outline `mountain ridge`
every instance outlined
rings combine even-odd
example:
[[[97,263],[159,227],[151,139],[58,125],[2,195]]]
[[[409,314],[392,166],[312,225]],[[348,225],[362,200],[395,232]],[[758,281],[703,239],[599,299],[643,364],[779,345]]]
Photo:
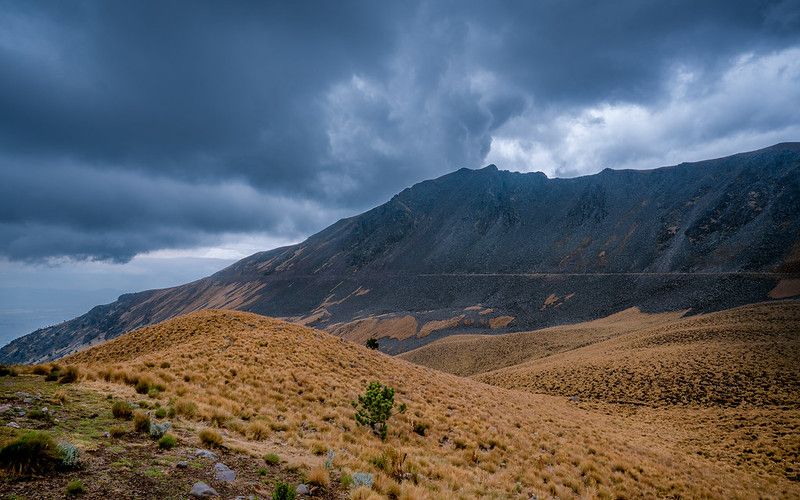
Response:
[[[81,317],[25,336],[0,349],[1,362],[29,362],[55,358],[130,330],[188,312],[208,308],[237,309],[284,318],[347,335],[360,321],[382,322],[408,316],[414,319],[382,340],[381,350],[396,354],[450,333],[516,331],[598,318],[634,306],[653,312],[682,309],[711,311],[763,300],[781,281],[800,270],[800,143],[783,143],[759,150],[722,158],[645,170],[604,170],[594,175],[565,179],[548,179],[545,174],[502,171],[493,165],[477,170],[463,169],[407,187],[385,203],[356,216],[342,219],[298,244],[253,254],[210,276],[178,287],[125,294],[114,303],[96,307]],[[479,305],[492,313],[464,310]]]

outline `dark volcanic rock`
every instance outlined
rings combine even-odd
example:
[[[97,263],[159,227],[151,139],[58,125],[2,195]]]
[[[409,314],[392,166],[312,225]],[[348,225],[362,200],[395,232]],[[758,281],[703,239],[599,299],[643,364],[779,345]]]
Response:
[[[596,318],[636,305],[647,311],[685,309],[709,311],[766,299],[784,273],[800,271],[800,143],[789,143],[725,158],[643,171],[606,169],[599,174],[571,179],[549,179],[541,173],[524,174],[500,171],[493,165],[479,170],[462,169],[404,190],[386,203],[358,216],[341,220],[299,244],[252,255],[207,278],[178,287],[124,295],[115,303],[96,307],[79,318],[31,333],[0,350],[0,363],[29,362],[57,358],[89,344],[113,338],[129,330],[202,308],[235,308],[273,316],[292,318],[332,331],[357,318],[409,315],[416,319],[419,331],[425,322],[464,317],[427,335],[381,339],[382,351],[400,352],[450,333],[489,329],[489,320],[501,316],[514,317],[511,323],[495,325],[497,331],[521,330]],[[479,304],[493,311],[483,314],[466,308]]]

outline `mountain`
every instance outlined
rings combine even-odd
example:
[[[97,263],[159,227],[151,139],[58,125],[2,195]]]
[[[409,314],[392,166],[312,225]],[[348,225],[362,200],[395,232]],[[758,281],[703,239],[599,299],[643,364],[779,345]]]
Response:
[[[456,332],[511,332],[595,319],[635,306],[648,313],[688,309],[693,314],[800,294],[800,143],[786,143],[755,151],[718,159],[648,170],[605,170],[595,175],[569,179],[549,179],[543,174],[500,171],[494,165],[478,170],[463,169],[403,190],[388,202],[362,214],[339,221],[299,244],[254,254],[209,277],[178,287],[123,295],[113,304],[98,306],[82,316],[19,338],[0,350],[0,363],[50,360],[137,328],[202,308],[235,309],[284,318],[360,342],[376,335],[384,352],[400,353]]]
[[[773,407],[702,408],[678,405],[667,409],[612,405],[570,400],[566,395],[544,395],[496,387],[411,364],[313,329],[249,313],[210,310],[192,313],[132,332],[64,359],[59,365],[75,365],[81,375],[79,386],[150,408],[156,402],[179,415],[170,419],[184,449],[174,461],[195,453],[198,431],[214,425],[227,447],[248,453],[252,458],[238,467],[242,471],[264,466],[263,455],[274,452],[295,463],[321,464],[331,456],[330,476],[364,471],[374,476],[373,491],[353,492],[353,498],[574,498],[749,498],[753,497],[796,498],[800,490],[795,476],[797,411]],[[386,441],[355,423],[352,403],[372,380],[395,388],[394,402],[407,408],[389,418]],[[674,376],[671,383],[690,387],[695,381]],[[135,394],[139,385],[161,388],[153,393]],[[641,350],[659,354],[659,345],[652,343]],[[152,442],[149,454],[163,456]],[[170,482],[174,462],[166,460]],[[707,422],[700,429],[685,422]],[[692,332],[702,335],[702,325]],[[789,384],[782,389],[797,392]]]

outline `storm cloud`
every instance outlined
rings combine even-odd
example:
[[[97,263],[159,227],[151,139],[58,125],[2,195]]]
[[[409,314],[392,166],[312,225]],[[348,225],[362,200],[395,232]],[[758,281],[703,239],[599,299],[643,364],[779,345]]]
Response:
[[[281,239],[299,239],[338,219],[380,203],[409,184],[459,168],[494,162],[501,168],[568,176],[587,174],[606,168],[645,168],[733,153],[800,137],[800,1],[542,2],[115,2],[0,2],[0,257],[30,262],[64,258],[125,262],[139,254],[160,250],[213,246],[220,240],[259,234]]]

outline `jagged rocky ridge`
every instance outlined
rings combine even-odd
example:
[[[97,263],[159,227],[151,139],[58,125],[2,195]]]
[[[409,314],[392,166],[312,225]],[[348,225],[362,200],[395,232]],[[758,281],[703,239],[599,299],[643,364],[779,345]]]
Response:
[[[19,338],[0,350],[0,362],[31,362],[53,359],[133,329],[202,308],[230,308],[293,319],[360,341],[371,334],[381,336],[381,350],[399,353],[444,335],[468,331],[514,331],[597,318],[635,305],[647,311],[690,309],[694,312],[715,310],[768,299],[780,281],[791,290],[800,270],[800,143],[786,143],[724,158],[649,170],[605,170],[595,175],[569,179],[549,179],[541,173],[526,174],[500,171],[494,165],[478,170],[462,169],[404,190],[382,206],[334,224],[299,244],[254,254],[209,277],[178,287],[124,295],[112,304],[98,306],[82,316]]]

